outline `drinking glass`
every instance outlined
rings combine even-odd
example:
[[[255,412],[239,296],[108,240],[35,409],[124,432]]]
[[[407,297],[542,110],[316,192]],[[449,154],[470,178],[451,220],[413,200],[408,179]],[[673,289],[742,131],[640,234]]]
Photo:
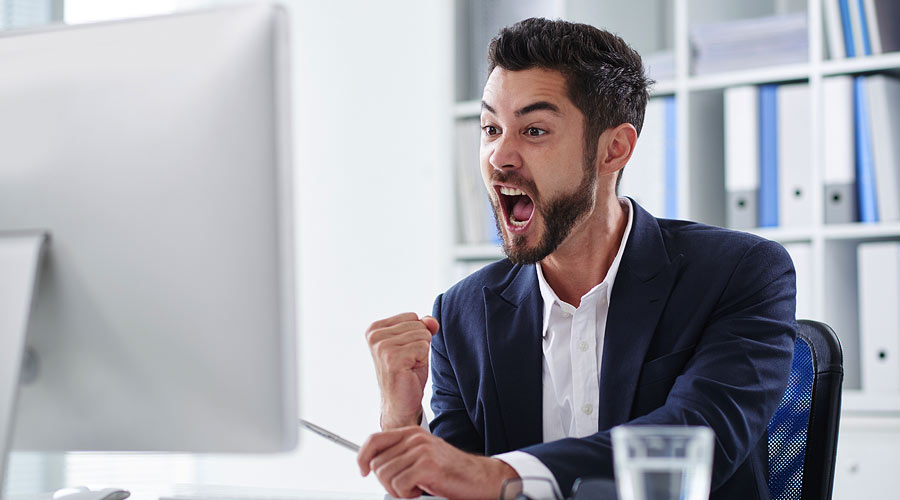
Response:
[[[622,425],[612,429],[614,467],[619,500],[707,500],[709,496],[713,450],[713,433],[708,427]]]

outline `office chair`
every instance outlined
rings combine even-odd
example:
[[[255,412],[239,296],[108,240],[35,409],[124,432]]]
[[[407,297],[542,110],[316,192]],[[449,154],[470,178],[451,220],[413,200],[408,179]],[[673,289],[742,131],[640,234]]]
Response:
[[[788,386],[780,404],[768,426],[769,472],[768,483],[772,500],[831,500],[832,493],[841,401],[841,387],[843,378],[842,351],[838,337],[827,324],[809,320],[799,320],[799,329]]]

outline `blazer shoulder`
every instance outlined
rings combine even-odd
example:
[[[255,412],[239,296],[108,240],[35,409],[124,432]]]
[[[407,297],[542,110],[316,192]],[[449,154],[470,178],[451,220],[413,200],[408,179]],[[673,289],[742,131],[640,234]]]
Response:
[[[670,255],[683,254],[688,261],[705,260],[733,262],[748,258],[759,259],[773,263],[780,262],[791,262],[787,251],[778,243],[750,233],[688,221],[659,219],[660,230]]]

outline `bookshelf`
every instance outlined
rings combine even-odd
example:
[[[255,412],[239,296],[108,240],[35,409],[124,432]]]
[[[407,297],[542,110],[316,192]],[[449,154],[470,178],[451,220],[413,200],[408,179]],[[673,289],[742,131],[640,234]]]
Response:
[[[807,122],[811,138],[808,154],[812,168],[812,207],[808,223],[800,226],[756,228],[747,230],[789,246],[800,245],[808,249],[809,260],[806,271],[812,284],[807,298],[808,316],[829,323],[841,338],[844,350],[845,372],[842,424],[834,498],[858,497],[860,492],[870,492],[873,497],[886,497],[900,482],[874,476],[873,460],[896,462],[900,457],[900,393],[873,393],[862,390],[856,253],[859,243],[900,240],[900,222],[825,224],[824,163],[824,79],[833,76],[885,73],[900,77],[900,52],[852,58],[830,58],[828,44],[824,0],[766,0],[755,2],[736,0],[632,0],[628,9],[617,8],[618,3],[581,0],[548,0],[543,2],[544,16],[584,22],[616,32],[644,56],[661,50],[674,53],[674,75],[657,79],[651,97],[674,96],[677,103],[677,217],[722,226],[726,226],[725,148],[724,141],[724,93],[735,86],[807,82],[810,102]],[[807,27],[807,58],[803,61],[699,75],[692,74],[690,30],[693,25],[805,12]],[[483,264],[503,257],[499,248],[483,242],[463,243],[458,238],[452,254],[454,281]],[[452,117],[457,123],[478,118],[480,106],[471,70],[464,69],[465,59],[456,57],[458,79],[469,79],[464,91],[458,91]],[[874,424],[884,435],[878,446],[868,446],[870,457],[855,452]],[[457,1],[470,9],[493,1]],[[532,10],[540,10],[539,2],[526,2]],[[471,168],[477,168],[477,158],[471,158]],[[467,18],[456,18],[457,26]]]

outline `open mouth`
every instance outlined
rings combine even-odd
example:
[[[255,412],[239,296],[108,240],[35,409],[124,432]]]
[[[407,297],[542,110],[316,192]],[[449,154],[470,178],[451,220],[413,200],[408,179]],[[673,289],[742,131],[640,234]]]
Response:
[[[499,185],[495,185],[496,192],[497,191],[505,222],[508,230],[515,233],[519,233],[526,230],[534,215],[535,207],[532,199],[523,191],[517,188]]]

